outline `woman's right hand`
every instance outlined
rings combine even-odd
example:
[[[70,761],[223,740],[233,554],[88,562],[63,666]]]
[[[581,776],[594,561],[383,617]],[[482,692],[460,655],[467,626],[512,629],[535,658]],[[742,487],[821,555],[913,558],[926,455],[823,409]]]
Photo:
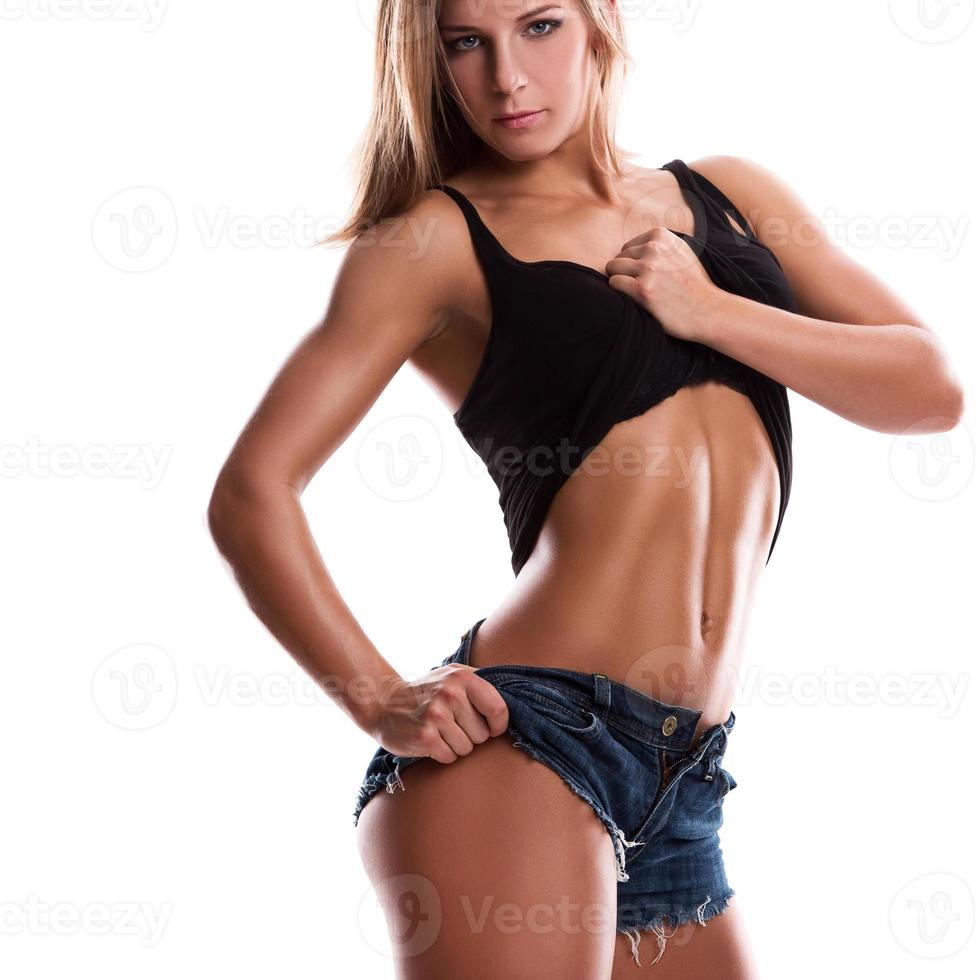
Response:
[[[506,731],[509,719],[509,709],[497,689],[490,683],[475,673],[476,669],[468,665],[454,663],[441,666],[413,681],[398,680],[386,687],[379,699],[374,737],[387,752],[404,757],[427,757],[448,765],[471,752],[474,746]]]

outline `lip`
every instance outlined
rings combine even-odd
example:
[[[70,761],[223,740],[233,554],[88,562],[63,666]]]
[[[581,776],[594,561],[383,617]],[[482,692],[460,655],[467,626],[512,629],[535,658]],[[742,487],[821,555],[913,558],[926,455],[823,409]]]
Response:
[[[535,110],[512,115],[494,118],[494,122],[509,128],[523,128],[527,126],[532,125],[543,115],[544,110]]]

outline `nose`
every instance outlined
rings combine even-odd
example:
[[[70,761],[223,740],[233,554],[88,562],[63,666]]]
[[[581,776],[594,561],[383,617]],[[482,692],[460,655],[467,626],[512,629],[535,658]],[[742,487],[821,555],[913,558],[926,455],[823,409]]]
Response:
[[[494,92],[505,96],[509,96],[523,88],[526,84],[526,74],[514,54],[503,46],[498,46],[495,50],[492,68],[492,87]]]

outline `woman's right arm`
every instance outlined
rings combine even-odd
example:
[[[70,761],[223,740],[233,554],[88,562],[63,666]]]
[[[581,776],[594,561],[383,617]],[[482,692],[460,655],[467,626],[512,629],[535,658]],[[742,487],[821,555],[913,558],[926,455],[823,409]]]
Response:
[[[507,727],[507,708],[496,689],[468,668],[449,664],[407,683],[370,641],[337,590],[314,541],[299,499],[310,480],[354,429],[403,363],[445,324],[463,277],[458,231],[447,219],[449,203],[432,191],[404,213],[403,219],[365,232],[350,245],[339,270],[324,319],[300,343],[281,368],[234,445],[215,482],[207,513],[211,534],[254,612],[286,649],[360,728],[396,754],[426,756],[447,764]]]

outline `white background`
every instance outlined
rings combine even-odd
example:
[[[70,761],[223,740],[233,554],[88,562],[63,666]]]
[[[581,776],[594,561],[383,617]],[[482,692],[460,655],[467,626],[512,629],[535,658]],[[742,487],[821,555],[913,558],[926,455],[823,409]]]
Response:
[[[347,215],[354,183],[346,159],[369,114],[374,2],[308,3],[3,0],[0,16],[2,435],[3,656],[0,680],[0,972],[9,977],[97,976],[101,978],[393,976],[382,919],[357,856],[351,809],[374,744],[313,686],[249,610],[207,534],[204,511],[217,470],[277,368],[324,311],[342,251],[310,246]],[[978,709],[976,416],[978,201],[974,118],[979,27],[973,4],[714,2],[699,5],[627,3],[627,30],[636,65],[628,84],[618,139],[648,166],[722,152],[753,158],[789,181],[853,256],[894,287],[941,337],[967,388],[967,418],[952,432],[901,439],[856,426],[791,392],[796,444],[793,498],[757,598],[726,766],[737,778],[722,832],[727,864],[765,977],[976,977],[980,955],[974,925],[980,882],[976,828]],[[406,366],[307,490],[303,503],[332,576],[373,641],[404,674],[422,672],[454,650],[464,629],[492,610],[514,580],[494,487],[434,393]],[[394,479],[383,479],[376,425],[421,415],[421,460],[395,460]]]

